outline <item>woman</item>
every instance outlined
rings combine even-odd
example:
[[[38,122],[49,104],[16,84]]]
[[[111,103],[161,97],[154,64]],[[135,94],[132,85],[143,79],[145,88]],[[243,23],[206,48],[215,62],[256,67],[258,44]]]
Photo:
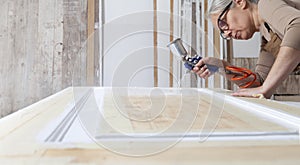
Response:
[[[212,0],[212,4],[208,14],[215,28],[219,29],[221,36],[225,39],[235,39],[246,40],[252,37],[255,32],[261,32],[262,40],[261,50],[254,74],[256,79],[254,83],[251,83],[251,88],[240,89],[231,95],[238,96],[254,97],[262,94],[265,98],[270,98],[282,81],[286,79],[291,72],[295,69],[300,62],[300,0],[261,0],[257,2],[257,0]],[[227,62],[214,58],[207,57],[197,63],[196,67],[192,70],[201,77],[206,79],[210,74],[210,73],[206,66],[199,68],[205,64],[213,64],[221,66],[224,65],[226,69],[229,65]],[[235,83],[239,85],[243,84],[247,81],[251,81],[252,80],[236,80]],[[234,76],[232,72],[227,72],[226,77],[230,78]]]

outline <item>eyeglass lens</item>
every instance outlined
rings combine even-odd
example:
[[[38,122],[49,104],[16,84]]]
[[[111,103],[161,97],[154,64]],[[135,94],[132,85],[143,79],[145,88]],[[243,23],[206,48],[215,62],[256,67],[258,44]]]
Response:
[[[227,37],[224,35],[224,29],[225,31],[228,27],[228,24],[220,18],[222,18],[222,17],[230,7],[233,2],[231,1],[225,8],[222,12],[218,18],[218,25],[220,30],[220,34],[222,38],[227,39],[231,39]]]

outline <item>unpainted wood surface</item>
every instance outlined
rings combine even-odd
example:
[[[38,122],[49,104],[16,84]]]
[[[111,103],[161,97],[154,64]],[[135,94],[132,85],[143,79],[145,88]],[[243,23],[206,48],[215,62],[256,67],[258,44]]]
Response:
[[[209,164],[213,165],[220,164],[238,164],[236,165],[245,164],[300,164],[299,154],[300,148],[298,140],[284,139],[286,140],[269,140],[265,139],[257,140],[215,141],[207,141],[203,142],[193,141],[182,141],[175,145],[165,150],[146,156],[135,157],[131,155],[121,155],[112,150],[103,148],[103,146],[95,144],[90,145],[65,143],[61,144],[46,144],[37,140],[37,137],[44,128],[48,126],[49,122],[56,120],[59,115],[64,112],[65,108],[72,102],[74,89],[71,88],[59,93],[53,97],[49,98],[27,108],[14,114],[8,118],[4,118],[0,120],[0,163],[3,164]],[[142,97],[132,97],[134,103],[133,106],[139,106],[143,104],[148,104],[146,100],[140,98]],[[138,151],[144,151],[153,145],[150,141],[147,146],[134,149]],[[269,100],[259,100],[260,104],[268,107]],[[253,121],[252,118],[248,118],[242,115],[237,118]],[[255,103],[259,99],[249,99],[248,103]],[[278,104],[277,107],[288,108],[288,106]],[[129,146],[123,145],[118,148],[126,148]],[[203,106],[211,104],[203,102]],[[227,115],[226,120],[232,120]],[[188,98],[192,102],[198,101]],[[176,97],[169,100],[173,102]],[[264,124],[262,127],[270,127]],[[155,103],[160,101],[154,99]],[[234,115],[238,115],[233,111]],[[132,148],[127,149],[132,151]]]
[[[212,131],[220,133],[247,133],[255,132],[259,133],[266,132],[272,133],[298,131],[296,130],[279,124],[270,119],[255,114],[248,111],[249,107],[239,107],[234,104],[226,102],[222,100],[215,100],[211,97],[200,92],[200,96],[196,94],[189,96],[172,95],[162,96],[152,96],[151,98],[142,96],[135,96],[123,97],[117,100],[113,97],[109,95],[105,96],[103,101],[104,103],[102,113],[109,124],[122,132],[133,133],[157,133],[166,131],[175,124],[178,124],[177,129],[170,132],[171,133],[179,133],[188,127],[190,132],[208,132]],[[108,133],[104,130],[98,130],[102,133]],[[212,125],[206,125],[209,121]]]

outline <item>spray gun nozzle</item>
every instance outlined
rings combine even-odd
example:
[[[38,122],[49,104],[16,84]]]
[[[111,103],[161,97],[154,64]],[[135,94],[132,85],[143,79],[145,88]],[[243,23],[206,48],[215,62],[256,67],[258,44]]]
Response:
[[[201,56],[197,55],[190,57],[183,44],[182,40],[179,38],[176,39],[167,45],[173,54],[181,58],[184,63],[185,67],[189,70],[192,70],[195,66],[202,58]],[[209,70],[213,73],[217,71],[218,69],[218,67],[213,65],[210,65],[206,64]],[[200,68],[204,66],[203,64]]]

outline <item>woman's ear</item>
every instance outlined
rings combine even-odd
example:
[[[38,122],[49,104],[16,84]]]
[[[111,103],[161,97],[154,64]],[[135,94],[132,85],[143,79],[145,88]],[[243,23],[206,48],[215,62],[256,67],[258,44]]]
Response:
[[[233,1],[237,7],[242,8],[240,9],[245,9],[247,6],[247,0],[233,0]]]

